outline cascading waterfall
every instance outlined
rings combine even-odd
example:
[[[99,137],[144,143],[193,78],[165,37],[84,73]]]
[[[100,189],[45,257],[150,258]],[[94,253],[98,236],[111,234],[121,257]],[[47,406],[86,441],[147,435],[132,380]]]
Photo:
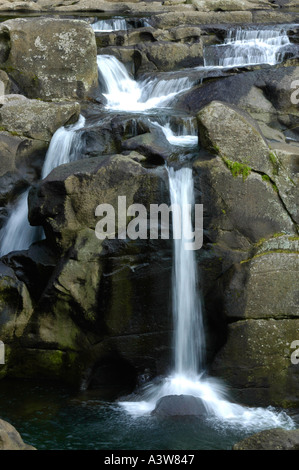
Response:
[[[25,250],[29,248],[31,244],[43,238],[43,231],[41,227],[34,227],[29,224],[28,215],[28,200],[29,188],[19,197],[16,203],[7,222],[0,232],[0,255],[1,257],[13,251],[21,250]],[[62,164],[78,159],[82,148],[82,142],[80,134],[77,131],[81,129],[85,123],[85,119],[81,114],[79,120],[71,126],[59,128],[54,134],[51,140],[45,159],[42,171],[42,178],[44,178],[56,167]]]
[[[152,124],[160,128],[163,132],[165,136],[169,143],[175,146],[182,147],[189,147],[194,146],[198,144],[198,136],[196,130],[191,122],[191,119],[187,120],[187,125],[180,125],[177,134],[173,131],[169,123],[167,123],[163,126],[157,122],[152,122]]]
[[[28,217],[28,199],[29,189],[27,189],[18,199],[12,212],[6,224],[2,229],[0,233],[0,257],[1,257],[13,251],[28,249],[32,243],[40,239],[42,235],[42,229],[39,227],[34,227],[29,224]]]
[[[80,115],[78,121],[71,126],[59,128],[54,134],[52,138],[47,152],[42,170],[42,178],[44,178],[55,168],[60,165],[76,160],[80,157],[82,150],[82,144],[81,133],[77,132],[85,126],[85,120],[84,116]]]
[[[194,204],[193,179],[191,169],[184,167],[176,171],[172,168],[168,169],[171,204],[178,204],[181,208],[182,218],[173,216],[173,233],[182,233],[182,238],[174,241],[173,298],[173,310],[175,349],[175,364],[173,374],[165,378],[160,384],[150,383],[145,386],[141,392],[136,402],[136,396],[130,401],[119,402],[121,406],[133,416],[138,417],[152,412],[160,398],[170,395],[191,395],[201,399],[207,411],[207,419],[212,425],[241,428],[254,431],[271,428],[280,427],[292,430],[295,426],[293,420],[284,412],[277,413],[270,408],[251,408],[232,403],[227,399],[225,387],[218,381],[205,376],[204,363],[204,353],[205,339],[203,325],[201,302],[198,295],[196,259],[192,250],[185,250],[184,243],[189,240],[192,230],[191,213],[184,209],[189,206]]]
[[[265,64],[274,65],[282,61],[291,44],[287,33],[287,29],[282,27],[278,28],[272,27],[273,28],[251,29],[246,29],[238,28],[229,30],[223,44],[208,46],[205,48],[204,61],[204,67],[217,67],[224,68],[237,67],[251,65]]]
[[[174,240],[173,282],[172,286],[173,300],[174,344],[175,355],[173,373],[158,383],[150,382],[141,389],[139,394],[119,403],[127,412],[136,417],[151,413],[159,399],[168,395],[192,395],[201,399],[208,413],[208,419],[219,424],[256,431],[262,429],[277,427],[294,428],[293,420],[284,412],[276,413],[271,409],[245,407],[229,402],[225,388],[219,381],[206,376],[204,365],[205,337],[204,333],[201,302],[198,293],[196,260],[193,250],[184,250],[186,233],[190,235],[192,225],[190,213],[183,208],[194,204],[194,196],[192,172],[190,168],[184,167],[176,171],[171,167],[168,171],[171,203],[181,207],[182,219],[173,215],[173,233],[183,233],[183,238]],[[144,81],[139,83],[130,78],[126,69],[116,58],[102,54],[98,59],[99,72],[105,88],[104,95],[107,100],[106,109],[120,111],[136,111],[143,112],[150,109],[166,106],[177,93],[192,86],[192,82],[185,77],[181,79]],[[157,122],[151,122],[161,128],[170,143],[183,146],[184,137],[189,136],[185,129],[182,135],[175,134],[168,123],[162,125]],[[197,140],[197,135],[192,135],[192,146]]]
[[[165,80],[156,79],[152,80],[147,79],[141,82],[137,82],[130,77],[124,65],[113,56],[107,55],[99,55],[97,59],[99,72],[101,78],[105,89],[103,94],[107,100],[106,109],[125,111],[134,111],[143,112],[155,108],[166,107],[177,94],[188,89],[192,86],[193,82],[187,77]]]
[[[91,25],[94,31],[97,32],[109,32],[123,30],[127,30],[127,23],[125,19],[121,18],[112,18],[114,19],[100,20],[92,24]]]
[[[201,302],[198,294],[197,275],[195,256],[194,250],[185,250],[185,244],[188,238],[188,234],[192,234],[192,230],[191,209],[194,205],[194,197],[192,171],[190,168],[182,168],[179,172],[169,167],[169,180],[171,204],[174,207],[181,207],[181,213],[180,218],[174,210],[173,215],[173,224],[174,230],[179,230],[181,236],[174,240],[174,266],[172,291],[173,299],[173,314],[175,337],[175,364],[174,368],[175,374],[184,375],[195,379],[198,374],[198,370],[203,368],[205,343],[203,332],[202,311]]]

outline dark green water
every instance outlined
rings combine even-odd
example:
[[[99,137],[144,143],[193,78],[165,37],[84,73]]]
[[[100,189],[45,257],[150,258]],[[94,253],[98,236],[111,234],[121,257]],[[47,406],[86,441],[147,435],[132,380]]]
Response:
[[[10,380],[1,380],[0,385],[0,417],[15,426],[20,433],[24,441],[40,450],[204,450],[231,449],[233,444],[250,434],[244,430],[218,426],[214,423],[205,421],[199,418],[173,419],[161,419],[151,416],[133,418],[129,415],[114,401],[105,400],[99,391],[79,392],[51,384],[39,384],[30,381]],[[292,416],[298,422],[295,411]]]

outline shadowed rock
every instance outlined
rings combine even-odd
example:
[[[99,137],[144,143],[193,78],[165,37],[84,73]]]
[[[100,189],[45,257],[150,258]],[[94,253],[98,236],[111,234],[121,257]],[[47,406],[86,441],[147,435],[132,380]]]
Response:
[[[204,405],[201,399],[190,395],[170,395],[161,398],[158,401],[155,408],[152,413],[154,415],[163,417],[174,416],[205,416],[207,413],[206,407]]]

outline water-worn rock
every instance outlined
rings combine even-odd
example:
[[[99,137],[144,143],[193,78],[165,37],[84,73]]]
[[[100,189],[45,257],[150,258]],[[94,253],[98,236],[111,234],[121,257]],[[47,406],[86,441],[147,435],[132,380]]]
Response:
[[[190,416],[194,416],[201,417],[206,416],[207,410],[201,399],[190,395],[171,395],[160,398],[156,404],[155,408],[152,412],[153,415],[161,417],[169,417]]]
[[[97,85],[97,68],[96,57],[97,53],[94,33],[90,25],[86,21],[52,18],[21,18],[7,21],[1,24],[0,33],[2,54],[1,65],[16,82],[26,95],[31,98],[39,98],[47,100],[58,98],[71,99],[81,99],[91,94]]]
[[[53,134],[59,127],[77,122],[80,111],[80,107],[79,103],[56,102],[44,102],[39,100],[29,99],[22,99],[14,101],[5,101],[5,103],[0,109],[0,124],[3,129],[11,133],[42,141],[49,143]]]
[[[251,169],[262,174],[262,178],[270,184],[272,184],[273,189],[277,190],[282,201],[290,215],[297,224],[299,221],[299,215],[297,202],[299,195],[297,182],[298,176],[288,164],[288,162],[284,163],[284,154],[279,158],[274,149],[270,147],[260,130],[257,122],[251,118],[249,114],[233,106],[222,102],[214,101],[202,109],[197,116],[200,142],[206,149],[213,153],[220,154],[232,172],[245,171]],[[291,148],[286,145],[283,150],[291,152]],[[242,166],[237,166],[239,162]]]
[[[164,295],[169,289],[171,276],[171,243],[152,240],[111,239],[103,241],[96,238],[95,229],[99,217],[94,214],[99,203],[112,204],[118,217],[118,196],[126,196],[127,207],[135,201],[148,207],[152,203],[168,202],[167,174],[165,168],[147,168],[142,166],[143,156],[133,152],[127,156],[121,155],[105,156],[101,158],[88,158],[58,167],[49,174],[32,193],[30,199],[30,218],[33,223],[43,224],[47,233],[47,245],[32,246],[28,253],[14,253],[4,259],[9,271],[4,277],[6,291],[12,292],[24,285],[33,309],[33,315],[18,312],[21,302],[14,303],[18,296],[6,296],[6,302],[2,307],[4,318],[8,308],[12,318],[23,316],[24,323],[18,323],[18,329],[12,321],[0,330],[4,330],[9,352],[5,374],[10,376],[58,378],[78,384],[84,376],[85,383],[99,383],[108,365],[116,373],[122,363],[122,370],[131,370],[130,377],[123,377],[123,383],[129,382],[147,367],[156,373],[160,371],[166,355],[169,361],[170,346],[169,339],[170,321]],[[26,326],[21,347],[15,334]],[[116,218],[116,233],[121,233],[130,218],[126,218],[118,228]],[[53,247],[54,259],[45,251],[49,242]],[[34,291],[34,281],[40,277],[40,289]]]
[[[12,181],[16,182],[20,190],[20,183],[27,181],[27,184],[37,180],[40,176],[41,169],[48,146],[52,136],[58,128],[76,121],[79,115],[80,107],[78,103],[58,102],[45,102],[38,100],[30,100],[21,95],[5,95],[5,99],[0,110],[0,175],[2,183],[5,184],[5,193],[2,189],[3,200],[3,204],[7,203],[13,195],[17,195],[18,191],[13,191],[9,190]]]
[[[33,446],[26,444],[17,430],[9,423],[1,419],[0,420],[0,450],[8,450],[12,451],[21,450],[37,450]]]
[[[265,140],[259,131],[257,124],[249,115],[234,107],[222,102],[213,101],[203,108],[197,115],[200,144],[213,153],[218,153],[223,157],[235,162],[239,162],[255,168],[260,171],[266,173],[270,173],[271,168],[270,153],[270,149]]]
[[[195,5],[197,10],[202,11],[244,11],[262,9],[270,9],[277,6],[266,0],[264,0],[257,2],[253,0],[192,0],[192,4]]]
[[[274,317],[270,319],[251,319],[234,322],[228,325],[228,337],[227,342],[214,361],[211,373],[221,377],[229,385],[237,400],[250,405],[269,405],[289,407],[298,405],[298,392],[299,374],[297,362],[292,361],[292,354],[296,351],[293,342],[297,340],[297,333],[299,326],[299,319],[280,319]],[[256,295],[261,294],[257,290]]]
[[[299,430],[287,430],[279,428],[275,429],[265,430],[248,437],[241,441],[237,443],[233,446],[233,450],[299,450]]]
[[[100,158],[88,158],[55,168],[36,188],[29,199],[29,218],[34,225],[43,225],[50,240],[55,240],[56,247],[60,246],[64,251],[69,248],[75,239],[78,232],[82,229],[89,228],[94,229],[98,220],[95,214],[95,210],[99,203],[108,203],[112,205],[118,214],[118,197],[126,194],[128,206],[134,202],[134,194],[145,185],[140,197],[143,198],[138,202],[142,203],[144,196],[153,184],[153,198],[157,189],[156,185],[159,180],[152,171],[144,169],[141,164],[136,161],[134,152],[133,157],[121,155],[107,156]],[[115,229],[119,233],[125,228],[123,224]]]

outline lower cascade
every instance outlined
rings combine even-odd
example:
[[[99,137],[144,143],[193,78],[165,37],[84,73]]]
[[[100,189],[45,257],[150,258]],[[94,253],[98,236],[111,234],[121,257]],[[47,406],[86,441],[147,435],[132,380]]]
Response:
[[[295,427],[293,420],[284,411],[278,412],[270,408],[252,408],[233,403],[228,400],[226,387],[218,380],[207,376],[205,369],[204,355],[205,339],[202,312],[202,305],[198,293],[198,276],[194,251],[185,249],[185,244],[190,240],[191,226],[191,214],[183,210],[186,205],[194,206],[193,178],[191,168],[184,167],[176,171],[172,168],[168,169],[171,204],[178,204],[181,208],[182,218],[173,216],[173,231],[180,231],[182,238],[174,241],[173,282],[172,286],[173,302],[174,346],[174,368],[173,373],[159,382],[148,383],[136,394],[119,403],[126,411],[134,417],[138,417],[151,414],[163,417],[172,416],[198,416],[203,417],[215,425],[222,424],[226,426],[242,427],[256,431],[276,427],[291,429]]]

